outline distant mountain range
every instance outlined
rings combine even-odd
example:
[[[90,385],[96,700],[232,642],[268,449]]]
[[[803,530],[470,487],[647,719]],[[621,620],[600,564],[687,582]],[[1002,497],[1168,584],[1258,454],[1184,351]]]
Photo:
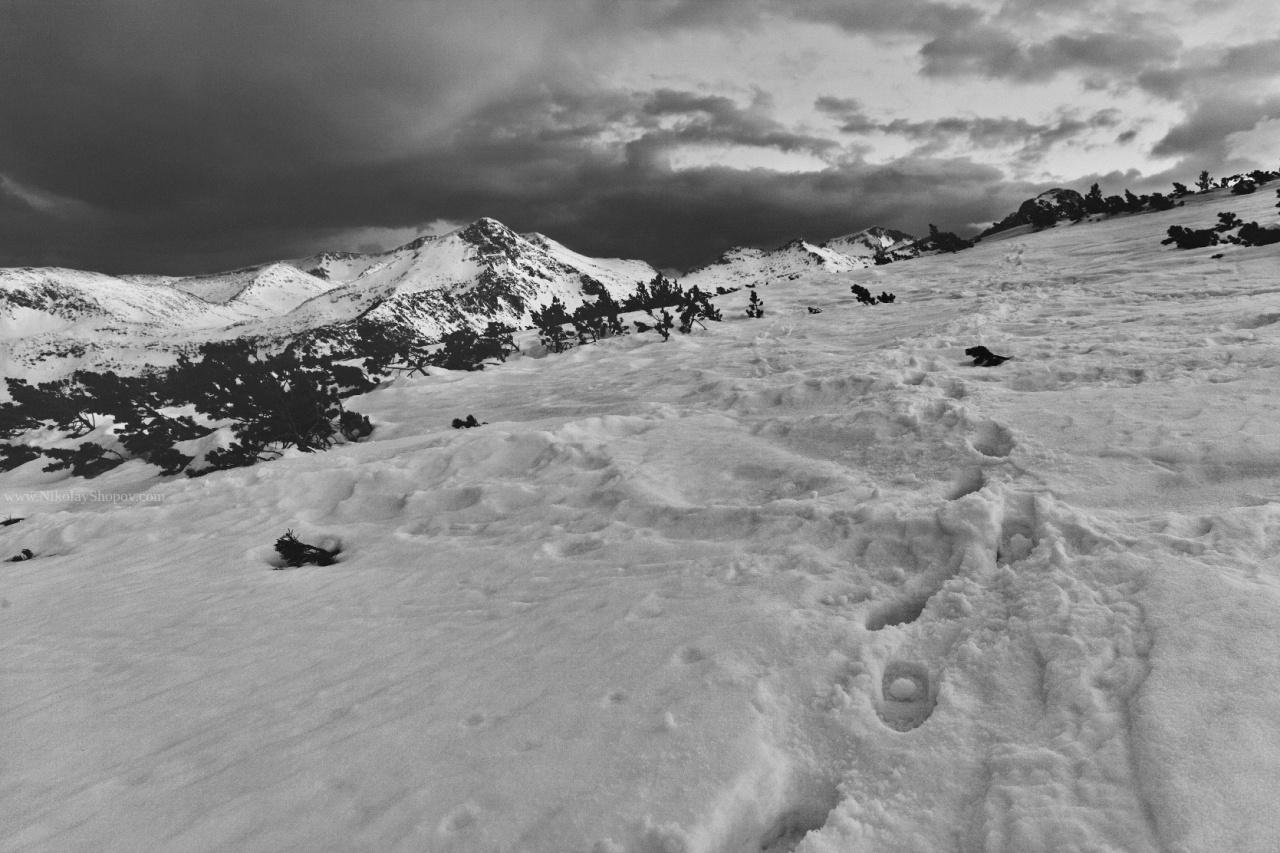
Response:
[[[339,332],[362,317],[410,328],[429,339],[463,326],[482,327],[491,320],[526,328],[533,312],[557,297],[571,309],[605,291],[620,301],[659,273],[654,267],[640,260],[602,259],[584,256],[539,233],[520,235],[495,220],[484,218],[444,235],[420,237],[399,248],[380,253],[334,252],[203,276],[109,275],[58,268],[0,268],[0,375],[41,378],[77,367],[130,370],[134,365],[171,363],[180,351],[203,341],[246,337],[275,341],[318,329]],[[873,265],[877,251],[895,251],[911,246],[915,238],[901,232],[872,228],[815,245],[799,239],[772,251],[739,247],[681,279],[681,285],[710,291],[795,279],[814,272],[844,273]]]

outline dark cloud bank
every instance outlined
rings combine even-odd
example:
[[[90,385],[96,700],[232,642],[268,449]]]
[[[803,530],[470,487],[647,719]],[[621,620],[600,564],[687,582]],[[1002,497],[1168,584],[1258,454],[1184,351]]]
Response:
[[[478,0],[467,4],[222,2],[49,3],[15,0],[0,9],[0,265],[61,265],[115,272],[202,272],[348,245],[352,230],[494,216],[520,231],[541,231],[589,255],[641,257],[660,267],[690,268],[737,244],[772,245],[800,235],[819,240],[875,224],[919,233],[930,221],[951,230],[999,218],[1042,186],[1009,181],[999,170],[945,154],[949,144],[1016,147],[1014,158],[1032,164],[1053,145],[1098,128],[1126,132],[1113,110],[1036,125],[1019,119],[959,117],[922,121],[876,121],[852,101],[825,97],[816,106],[833,121],[828,136],[796,131],[774,120],[767,92],[745,101],[668,87],[639,92],[610,90],[579,58],[633,34],[691,27],[760,26],[765,14],[787,14],[866,34],[894,33],[918,39],[924,76],[981,76],[1030,83],[1079,69],[1186,104],[1187,117],[1156,149],[1212,169],[1225,158],[1224,137],[1280,110],[1276,97],[1222,97],[1208,81],[1277,74],[1276,53],[1265,44],[1242,46],[1192,66],[1179,64],[1176,38],[1135,25],[1121,35],[1083,31],[1029,45],[1013,39],[1000,20],[961,3],[804,0],[774,7],[763,0],[707,0],[661,3],[566,0],[540,4]],[[821,157],[827,169],[796,174],[723,167],[672,169],[669,152],[688,145],[749,147]],[[891,163],[871,165],[859,157],[858,134],[892,134],[910,141],[914,152]],[[1006,4],[1004,15],[1033,14],[1034,1]],[[1099,176],[1115,191],[1128,176]]]

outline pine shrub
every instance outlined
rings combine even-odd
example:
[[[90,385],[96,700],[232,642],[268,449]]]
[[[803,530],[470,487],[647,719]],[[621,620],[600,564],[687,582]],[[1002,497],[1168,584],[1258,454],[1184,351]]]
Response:
[[[114,468],[126,461],[125,457],[116,451],[107,449],[92,442],[84,442],[74,449],[46,448],[42,450],[43,455],[55,460],[41,469],[46,472],[51,472],[70,468],[72,476],[79,476],[90,479]]]
[[[42,449],[31,445],[8,443],[10,444],[0,444],[0,471],[7,471],[12,470],[43,455]]]
[[[1221,242],[1218,232],[1214,229],[1191,229],[1181,226],[1171,226],[1167,231],[1168,237],[1160,242],[1165,245],[1175,244],[1177,248],[1186,250],[1214,246]]]
[[[640,334],[652,330],[658,332],[665,341],[669,340],[671,330],[674,326],[674,319],[664,307],[659,315],[655,315],[652,310],[645,311],[653,321],[652,325],[639,321],[632,321]]]
[[[722,313],[710,300],[710,295],[702,291],[695,285],[692,289],[684,294],[679,306],[679,324],[678,328],[681,333],[690,334],[695,323],[705,329],[702,319],[717,322],[722,321]]]
[[[539,340],[550,352],[560,353],[572,347],[571,336],[563,327],[572,324],[572,319],[557,295],[550,304],[540,311],[536,310],[532,312],[532,321],[538,331]]]
[[[966,349],[965,354],[971,357],[975,366],[990,367],[997,366],[1010,359],[1010,357],[997,355],[993,353],[984,346],[975,346]]]
[[[336,556],[341,552],[337,549],[332,551],[305,543],[297,539],[292,530],[289,530],[275,542],[274,548],[284,561],[285,566],[296,568],[309,564],[324,566],[333,565],[336,561]]]

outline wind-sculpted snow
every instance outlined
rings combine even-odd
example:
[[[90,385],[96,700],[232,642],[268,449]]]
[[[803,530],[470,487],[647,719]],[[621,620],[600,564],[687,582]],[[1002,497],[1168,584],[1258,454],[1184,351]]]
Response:
[[[200,478],[164,480],[132,461],[89,483],[27,465],[2,476],[1,493],[18,523],[0,528],[0,557],[30,549],[34,559],[4,564],[0,624],[5,666],[0,701],[0,849],[133,851],[298,850],[738,853],[742,851],[1265,851],[1280,849],[1274,806],[1280,744],[1280,432],[1274,428],[1280,328],[1279,247],[1228,247],[1223,258],[1159,245],[1170,223],[1201,227],[1227,205],[1269,223],[1266,194],[1238,197],[1192,196],[1184,208],[994,240],[964,252],[770,285],[765,319],[745,318],[746,292],[719,298],[726,321],[690,335],[620,337],[550,356],[526,336],[523,354],[487,371],[401,378],[350,403],[377,425],[370,441]],[[335,566],[278,570],[273,544],[285,531],[339,553]],[[861,307],[848,294],[851,282],[899,294],[896,304]],[[1013,359],[979,368],[963,351],[979,344]],[[485,425],[456,431],[448,423],[470,413]]]

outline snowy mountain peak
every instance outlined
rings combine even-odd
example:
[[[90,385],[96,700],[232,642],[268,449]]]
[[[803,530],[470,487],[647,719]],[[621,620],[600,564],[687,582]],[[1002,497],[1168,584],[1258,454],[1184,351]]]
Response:
[[[918,237],[899,231],[876,226],[829,240],[821,244],[824,248],[828,248],[855,257],[873,257],[878,251],[890,251],[907,246],[917,241]]]
[[[736,247],[722,254],[714,263],[690,272],[683,281],[688,285],[696,285],[704,290],[714,291],[719,287],[728,289],[751,284],[769,284],[781,281],[795,280],[807,274],[818,273],[842,273],[866,268],[873,263],[874,251],[859,252],[827,244],[816,245],[803,239],[795,239],[771,251],[745,247]]]

